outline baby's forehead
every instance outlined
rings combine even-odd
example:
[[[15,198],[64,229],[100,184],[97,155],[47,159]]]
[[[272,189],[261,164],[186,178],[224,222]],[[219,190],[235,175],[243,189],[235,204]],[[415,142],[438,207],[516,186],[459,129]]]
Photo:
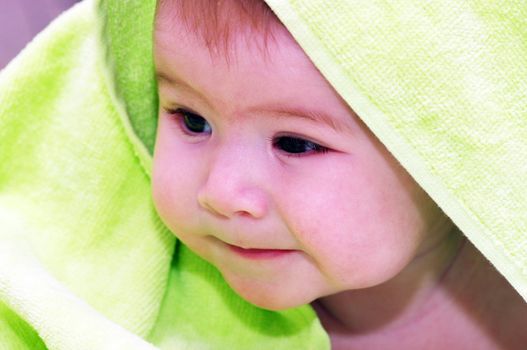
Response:
[[[219,2],[206,0],[194,1],[173,1],[163,0],[157,11],[156,21],[155,56],[158,84],[163,96],[176,95],[180,98],[199,95],[202,100],[214,100],[219,105],[232,107],[243,102],[242,114],[250,110],[252,115],[263,115],[262,111],[271,111],[281,117],[304,116],[306,120],[327,125],[338,133],[347,134],[356,131],[357,126],[350,116],[355,117],[354,113],[322,75],[291,35],[262,1],[229,1]],[[252,22],[251,16],[265,16],[267,10],[273,16],[267,20],[268,29],[262,32],[260,26]],[[248,15],[242,3],[261,4],[254,14]],[[210,16],[212,24],[203,23],[203,13],[195,14],[202,10]],[[211,9],[203,8],[204,4],[211,4]],[[214,91],[218,85],[222,86],[221,91]],[[228,11],[240,11],[237,16]],[[241,26],[245,26],[242,31],[236,31]],[[251,43],[246,40],[255,39]]]
[[[155,30],[168,30],[172,31],[179,27],[186,33],[196,36],[213,52],[224,51],[229,51],[233,43],[242,39],[248,43],[266,48],[268,40],[274,40],[276,32],[287,32],[284,26],[265,2],[261,0],[158,0],[155,21]]]

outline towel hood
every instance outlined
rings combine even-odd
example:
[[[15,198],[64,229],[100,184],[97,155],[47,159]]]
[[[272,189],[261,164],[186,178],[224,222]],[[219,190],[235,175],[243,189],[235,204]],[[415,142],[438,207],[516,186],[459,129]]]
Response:
[[[399,3],[335,0],[328,6],[319,1],[291,1],[269,0],[268,3],[322,73],[365,123],[474,244],[514,286],[523,297],[527,298],[527,46],[527,6],[521,1],[407,1]],[[152,61],[152,26],[155,8],[155,0],[128,1],[100,0],[100,8],[106,20],[104,30],[108,44],[108,55],[114,68],[116,87],[125,105],[133,129],[148,153],[152,152],[155,136],[157,101]]]

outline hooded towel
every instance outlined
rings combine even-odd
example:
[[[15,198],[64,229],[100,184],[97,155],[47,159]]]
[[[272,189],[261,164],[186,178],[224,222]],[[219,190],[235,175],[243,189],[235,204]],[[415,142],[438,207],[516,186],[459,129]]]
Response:
[[[84,0],[55,21],[0,73],[0,349],[178,349],[235,348],[329,349],[329,340],[309,305],[281,312],[264,311],[247,303],[232,292],[215,269],[180,244],[157,217],[150,195],[151,156],[155,139],[157,100],[152,59],[152,29],[155,0]],[[271,7],[325,77],[414,178],[523,297],[527,296],[527,7],[520,1],[370,1],[268,0]]]

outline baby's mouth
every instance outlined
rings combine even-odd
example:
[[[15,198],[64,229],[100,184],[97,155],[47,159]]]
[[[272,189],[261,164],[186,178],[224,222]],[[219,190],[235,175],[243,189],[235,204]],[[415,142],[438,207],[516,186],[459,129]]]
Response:
[[[270,249],[248,248],[243,248],[235,245],[227,244],[229,250],[240,256],[244,258],[256,260],[265,259],[273,259],[288,255],[296,251],[295,250],[287,249]]]

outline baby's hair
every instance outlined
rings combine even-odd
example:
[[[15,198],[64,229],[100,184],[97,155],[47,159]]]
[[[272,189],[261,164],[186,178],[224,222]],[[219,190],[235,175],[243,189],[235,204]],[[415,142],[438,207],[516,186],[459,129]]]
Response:
[[[157,8],[164,8],[163,14],[175,16],[186,26],[188,31],[198,35],[211,52],[222,51],[228,54],[233,34],[243,33],[246,40],[257,45],[266,47],[269,39],[273,39],[273,31],[278,27],[282,26],[280,21],[266,3],[262,0],[158,0]],[[255,36],[250,34],[259,34],[259,39],[255,41]]]

